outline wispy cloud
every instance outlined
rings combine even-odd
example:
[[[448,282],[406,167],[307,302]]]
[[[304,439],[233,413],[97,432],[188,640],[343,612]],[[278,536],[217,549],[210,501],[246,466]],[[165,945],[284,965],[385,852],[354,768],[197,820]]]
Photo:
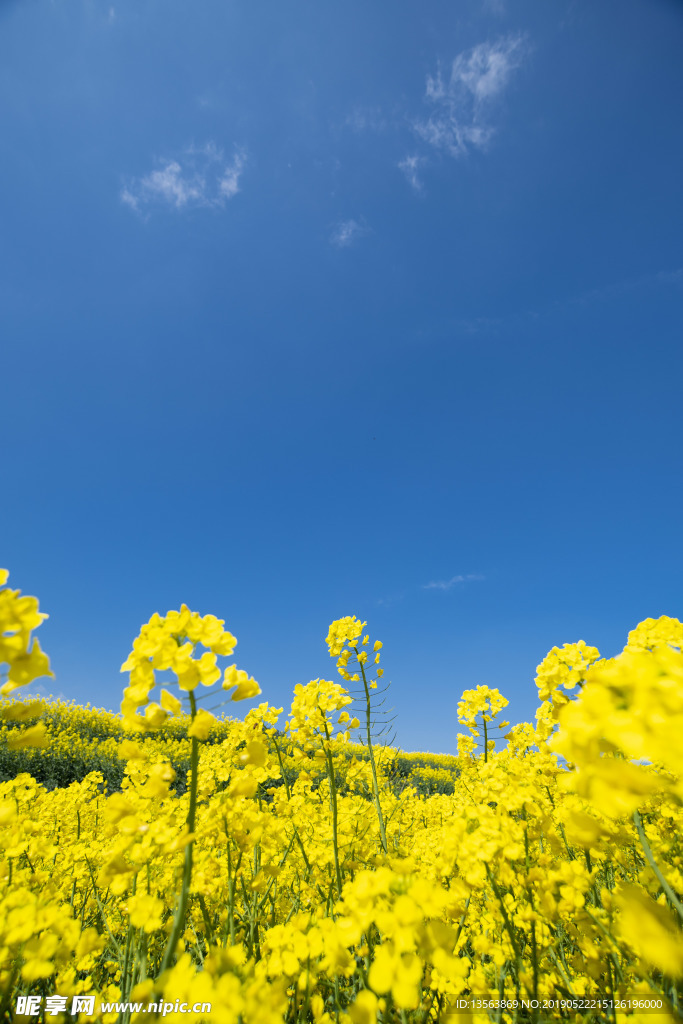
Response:
[[[141,204],[156,201],[165,202],[179,209],[193,202],[200,203],[205,195],[206,185],[204,179],[196,175],[187,177],[178,161],[169,161],[161,168],[140,179],[129,188],[125,188],[122,193],[122,201],[137,210]]]
[[[500,96],[508,84],[513,73],[521,64],[529,49],[525,35],[516,34],[506,36],[494,42],[485,42],[456,56],[452,63],[449,76],[444,77],[440,68],[434,76],[428,75],[426,85],[426,100],[433,105],[433,112],[427,120],[419,120],[414,123],[415,130],[424,141],[457,157],[465,155],[472,149],[484,149],[495,131],[489,120],[489,115],[495,100]]]
[[[221,177],[218,184],[220,195],[228,199],[232,198],[240,191],[239,184],[239,180],[245,166],[246,160],[245,154],[240,151],[235,154],[231,163],[225,166]]]
[[[345,118],[344,125],[356,132],[363,132],[367,130],[376,131],[381,131],[387,128],[388,124],[386,117],[378,106],[358,106]]]
[[[658,274],[657,278],[661,283],[679,285],[683,286],[683,267],[668,271],[663,271]]]
[[[411,155],[406,157],[398,163],[398,167],[404,174],[408,182],[416,192],[422,192],[423,185],[418,174],[418,170],[421,165],[426,162],[424,157],[416,155]]]
[[[377,599],[375,603],[382,606],[390,606],[402,600],[406,597],[406,591],[399,591],[382,598]]]
[[[169,206],[178,210],[186,208],[205,207],[221,207],[240,191],[239,181],[246,164],[246,155],[243,149],[236,149],[231,160],[226,161],[221,150],[212,141],[199,148],[190,145],[179,158],[162,160],[159,168],[142,177],[130,181],[121,192],[121,201],[135,211],[140,212],[153,206]]]
[[[552,304],[553,309],[560,307],[568,303],[574,305],[584,305],[593,301],[614,298],[620,295],[645,289],[657,288],[661,286],[683,287],[683,267],[647,273],[636,277],[625,278],[593,288],[558,301]]]
[[[69,700],[62,691],[56,694],[46,688],[43,684],[33,682],[30,686],[29,690],[21,695],[23,700],[38,699],[46,700],[51,699],[55,701],[64,701]]]
[[[339,248],[350,247],[358,238],[367,233],[367,229],[360,223],[353,219],[337,223],[330,237],[331,244]]]
[[[478,574],[467,574],[465,575],[454,575],[451,579],[444,581],[433,581],[423,586],[422,589],[435,589],[447,591],[457,584],[484,580],[485,576]]]
[[[505,4],[504,0],[483,0],[483,8],[487,11],[496,15],[501,15],[505,13]]]
[[[476,316],[469,318],[445,318],[441,321],[434,321],[428,333],[438,335],[455,331],[464,335],[493,334],[533,322],[544,321],[565,315],[568,310],[578,307],[589,308],[592,304],[606,301],[625,300],[633,301],[640,292],[646,293],[663,289],[683,289],[683,266],[644,274],[618,280],[579,292],[569,293],[533,307],[512,308],[500,317]]]

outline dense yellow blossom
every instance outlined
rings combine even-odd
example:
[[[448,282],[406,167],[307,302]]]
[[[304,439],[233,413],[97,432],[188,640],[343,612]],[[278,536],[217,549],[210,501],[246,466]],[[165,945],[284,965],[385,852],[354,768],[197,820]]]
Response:
[[[7,570],[0,568],[0,644],[0,669],[4,663],[7,667],[7,679],[0,687],[0,695],[8,696],[20,688],[43,676],[52,676],[48,657],[41,649],[39,641],[31,636],[33,630],[37,629],[48,616],[44,613],[40,613],[37,598],[29,596],[22,596],[20,591],[5,587],[9,574]],[[31,746],[36,734],[27,730],[22,741],[23,746]]]
[[[509,729],[501,746],[489,736],[507,700],[485,685],[463,693],[457,717],[468,729],[454,754],[404,754],[372,741],[370,668],[383,648],[364,634],[366,623],[349,616],[330,625],[327,642],[344,680],[358,676],[360,697],[340,684],[318,679],[296,686],[288,715],[264,702],[248,711],[243,721],[215,717],[198,703],[203,692],[257,696],[259,687],[243,670],[218,668],[218,658],[231,656],[236,640],[213,615],[201,617],[184,606],[144,625],[123,668],[130,673],[121,715],[52,701],[7,699],[0,706],[0,981],[5,1019],[30,1020],[12,1013],[18,997],[94,996],[95,1008],[78,1019],[125,1024],[155,1020],[259,1024],[433,1024],[443,1021],[680,1021],[683,998],[683,747],[683,628],[677,619],[648,620],[631,632],[624,652],[606,661],[583,642],[553,649],[539,667],[537,681],[543,710],[535,729],[527,722]],[[30,650],[30,632],[41,624],[36,601],[0,589],[6,672]],[[151,698],[157,672],[169,669],[178,681]],[[576,1009],[579,1002],[631,1000],[627,1007]],[[661,1016],[642,1012],[654,1000],[662,1002]],[[546,1016],[527,1007],[554,1000]],[[123,1011],[107,1005],[131,1001],[140,1005]],[[73,1019],[58,1010],[42,1019]]]

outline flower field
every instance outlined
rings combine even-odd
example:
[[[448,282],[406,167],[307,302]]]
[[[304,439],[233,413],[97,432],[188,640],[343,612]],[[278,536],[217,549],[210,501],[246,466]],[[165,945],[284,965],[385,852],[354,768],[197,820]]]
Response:
[[[63,703],[21,698],[22,688],[50,672],[48,659],[33,635],[43,619],[36,599],[9,588],[0,572],[0,667],[4,666],[0,746],[0,1020],[213,1021],[223,1024],[423,1024],[440,1021],[683,1021],[683,625],[674,618],[647,619],[631,632],[623,652],[608,660],[582,641],[551,650],[537,669],[539,705],[535,725],[498,722],[508,701],[485,685],[464,692],[456,713],[462,728],[457,755],[405,755],[379,742],[377,696],[382,688],[382,646],[354,616],[331,623],[326,641],[341,682],[318,680],[296,686],[288,713],[257,700],[261,687],[229,659],[237,642],[220,620],[181,608],[144,624],[122,669],[128,675],[119,715]],[[212,714],[228,700],[253,703],[243,721]]]

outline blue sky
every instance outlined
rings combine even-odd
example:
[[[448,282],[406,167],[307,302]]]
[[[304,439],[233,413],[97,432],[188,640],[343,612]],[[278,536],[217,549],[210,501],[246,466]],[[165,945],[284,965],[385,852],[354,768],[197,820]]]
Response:
[[[507,0],[378,4],[219,0],[6,0],[0,8],[0,203],[0,309],[3,445],[2,554],[12,585],[39,597],[50,618],[38,633],[57,675],[52,692],[117,710],[124,681],[118,670],[142,621],[181,604],[222,617],[239,640],[236,663],[258,679],[269,703],[287,706],[294,683],[337,676],[323,641],[332,618],[355,613],[384,644],[384,664],[403,748],[454,751],[461,690],[485,683],[508,695],[512,720],[532,719],[536,706],[535,667],[552,645],[584,639],[609,656],[622,648],[629,629],[646,616],[681,615],[683,228],[683,6],[673,0],[560,0],[553,4]]]

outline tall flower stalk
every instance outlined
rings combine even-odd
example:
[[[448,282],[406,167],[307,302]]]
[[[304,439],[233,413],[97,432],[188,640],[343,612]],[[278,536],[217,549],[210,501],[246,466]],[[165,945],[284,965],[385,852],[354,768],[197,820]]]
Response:
[[[367,623],[361,622],[355,617],[349,616],[331,623],[326,640],[331,657],[337,657],[337,667],[340,674],[346,681],[362,681],[365,700],[365,731],[373,785],[373,799],[377,815],[381,845],[385,854],[388,849],[385,822],[381,803],[379,782],[373,742],[373,711],[370,691],[377,688],[377,679],[369,679],[366,670],[368,663],[368,652],[369,636],[367,635],[357,644]],[[383,645],[381,641],[375,641],[373,648],[375,670],[377,678],[381,678],[384,670],[379,667],[380,652]],[[352,657],[361,672],[352,674],[347,670]]]
[[[488,762],[490,752],[495,742],[489,738],[491,724],[500,729],[508,727],[510,723],[505,721],[499,723],[495,722],[497,714],[510,703],[498,690],[480,684],[477,688],[464,691],[458,706],[458,721],[469,728],[470,736],[463,734],[458,735],[458,745],[459,753],[464,755],[473,754],[480,742],[479,724],[483,731],[483,756],[484,764]]]
[[[124,725],[128,730],[146,733],[158,730],[169,717],[183,713],[183,701],[165,689],[161,689],[159,702],[148,700],[156,684],[156,671],[170,670],[176,675],[179,689],[188,696],[191,722],[187,732],[191,742],[189,805],[186,822],[188,842],[185,847],[182,881],[174,916],[174,921],[161,964],[162,971],[172,965],[178,941],[184,932],[192,880],[194,836],[196,825],[199,757],[199,743],[207,738],[216,720],[210,712],[198,707],[195,692],[198,685],[213,687],[223,675],[222,689],[233,690],[231,700],[236,701],[258,695],[261,691],[257,682],[233,664],[222,673],[217,663],[218,657],[232,655],[237,639],[223,628],[225,622],[212,615],[201,616],[182,604],[180,611],[169,611],[165,617],[155,613],[133,642],[133,650],[120,669],[130,673],[130,684],[125,688],[121,709]],[[196,657],[198,645],[206,649]]]
[[[286,730],[303,751],[315,756],[320,755],[324,758],[330,790],[330,802],[333,854],[337,895],[341,900],[342,874],[339,852],[338,821],[338,805],[334,758],[334,723],[331,716],[338,712],[337,725],[347,725],[346,733],[342,733],[342,739],[349,740],[348,730],[358,728],[360,723],[357,719],[350,720],[348,712],[344,710],[353,700],[341,685],[330,681],[315,679],[305,686],[298,684],[295,688],[290,717],[286,725]]]

